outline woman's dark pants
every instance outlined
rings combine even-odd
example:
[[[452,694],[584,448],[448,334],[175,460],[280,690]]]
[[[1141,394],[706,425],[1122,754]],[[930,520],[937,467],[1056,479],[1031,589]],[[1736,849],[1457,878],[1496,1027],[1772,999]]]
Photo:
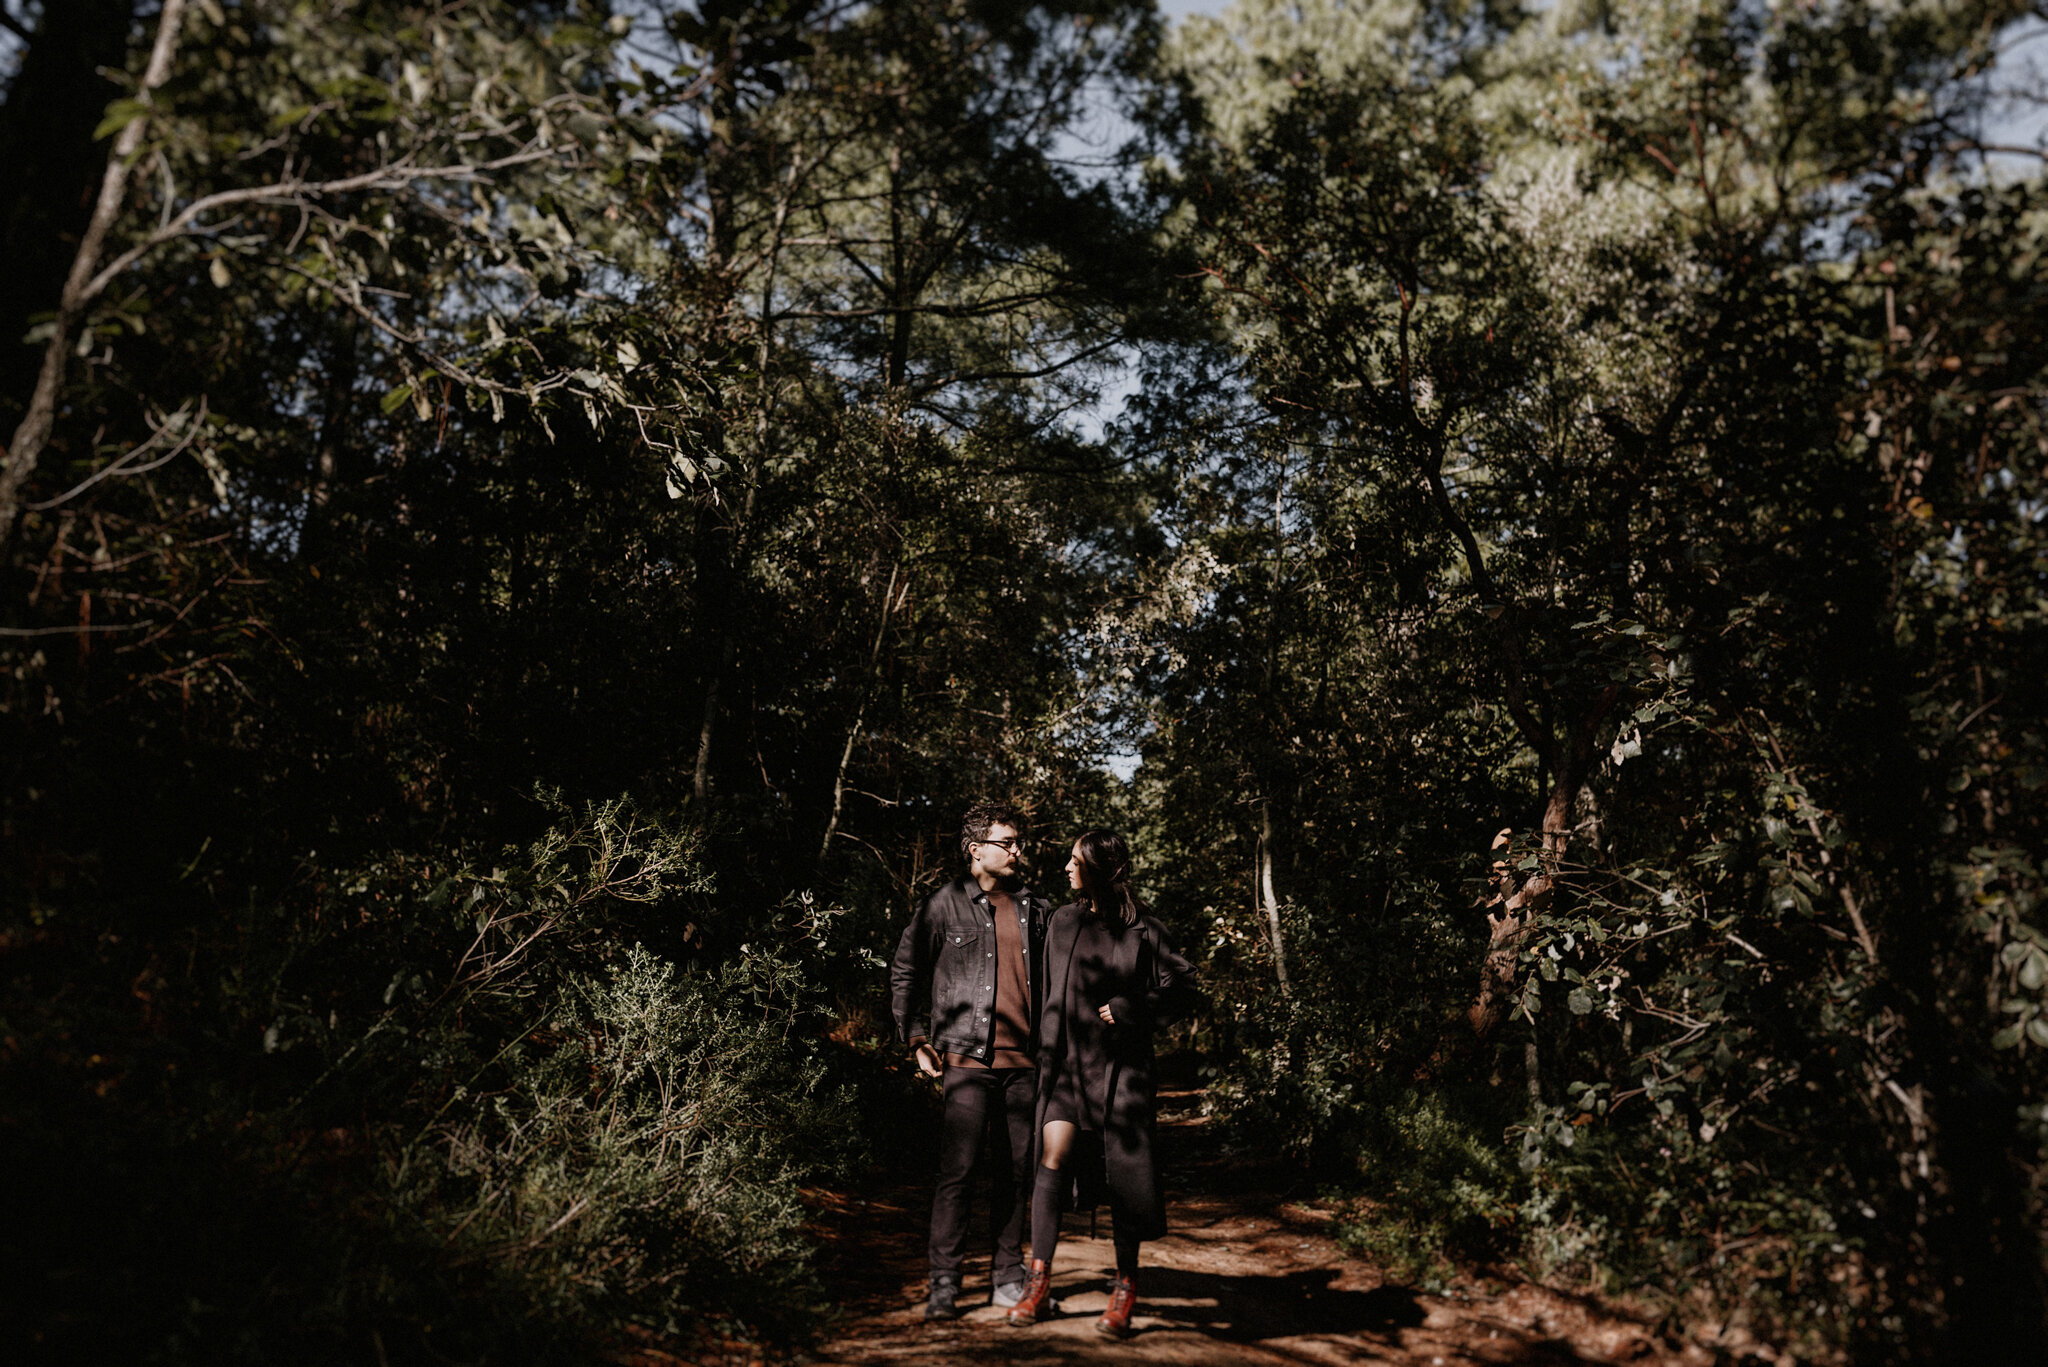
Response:
[[[987,1168],[990,1182],[990,1222],[995,1242],[992,1282],[998,1286],[1025,1280],[1022,1251],[1026,1197],[1031,1189],[1036,1072],[1031,1069],[981,1069],[947,1066],[943,1078],[944,1101],[940,1137],[939,1170],[930,1222],[929,1267],[932,1278],[946,1276],[958,1281],[967,1239],[971,1180],[986,1137]]]

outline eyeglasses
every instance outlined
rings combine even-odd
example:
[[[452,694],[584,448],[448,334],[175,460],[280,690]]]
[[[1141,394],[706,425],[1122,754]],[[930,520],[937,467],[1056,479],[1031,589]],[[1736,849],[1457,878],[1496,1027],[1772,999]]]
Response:
[[[986,838],[969,843],[973,844],[983,844],[999,846],[1014,854],[1021,848],[1021,838],[1012,838],[1000,839]]]

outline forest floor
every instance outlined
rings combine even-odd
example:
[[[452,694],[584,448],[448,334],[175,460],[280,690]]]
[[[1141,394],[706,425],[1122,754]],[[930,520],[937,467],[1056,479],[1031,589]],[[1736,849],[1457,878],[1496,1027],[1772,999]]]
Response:
[[[999,1363],[1006,1367],[1139,1363],[1187,1365],[1373,1363],[1424,1365],[1621,1363],[1694,1367],[1743,1360],[1754,1344],[1735,1352],[1672,1342],[1627,1308],[1499,1275],[1465,1274],[1437,1295],[1399,1284],[1372,1263],[1349,1254],[1334,1238],[1336,1217],[1293,1173],[1223,1151],[1196,1110],[1198,1092],[1161,1095],[1161,1147],[1167,1161],[1170,1236],[1144,1246],[1135,1334],[1117,1342],[1092,1332],[1113,1263],[1106,1211],[1093,1238],[1080,1217],[1068,1216],[1053,1276],[1063,1313],[1038,1327],[1011,1329],[989,1302],[985,1234],[971,1248],[964,1299],[973,1308],[961,1322],[933,1325],[923,1321],[928,1184],[812,1193],[823,1285],[836,1301],[840,1317],[803,1360],[826,1365]]]

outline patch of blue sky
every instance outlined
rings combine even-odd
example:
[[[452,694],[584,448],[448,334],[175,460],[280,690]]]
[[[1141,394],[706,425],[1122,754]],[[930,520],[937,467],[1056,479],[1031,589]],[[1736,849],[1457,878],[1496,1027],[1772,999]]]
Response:
[[[1986,171],[1994,180],[2039,175],[2048,156],[2048,19],[2031,14],[2007,26],[1996,41],[1996,58],[1982,79],[1985,97],[1984,154]]]

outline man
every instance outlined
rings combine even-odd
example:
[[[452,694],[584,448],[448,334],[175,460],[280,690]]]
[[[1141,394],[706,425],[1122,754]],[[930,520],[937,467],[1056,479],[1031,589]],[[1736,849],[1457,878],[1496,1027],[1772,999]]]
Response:
[[[961,842],[970,873],[933,892],[903,931],[891,969],[892,1007],[897,1031],[923,1073],[944,1079],[938,1177],[930,1220],[928,1320],[958,1319],[970,1180],[987,1136],[995,1305],[1016,1305],[1026,1280],[1022,1251],[1026,1194],[1031,1190],[1035,1091],[1035,1033],[1043,981],[1042,954],[1050,903],[1022,884],[1019,874],[1022,817],[1007,803],[977,803],[963,818]]]

